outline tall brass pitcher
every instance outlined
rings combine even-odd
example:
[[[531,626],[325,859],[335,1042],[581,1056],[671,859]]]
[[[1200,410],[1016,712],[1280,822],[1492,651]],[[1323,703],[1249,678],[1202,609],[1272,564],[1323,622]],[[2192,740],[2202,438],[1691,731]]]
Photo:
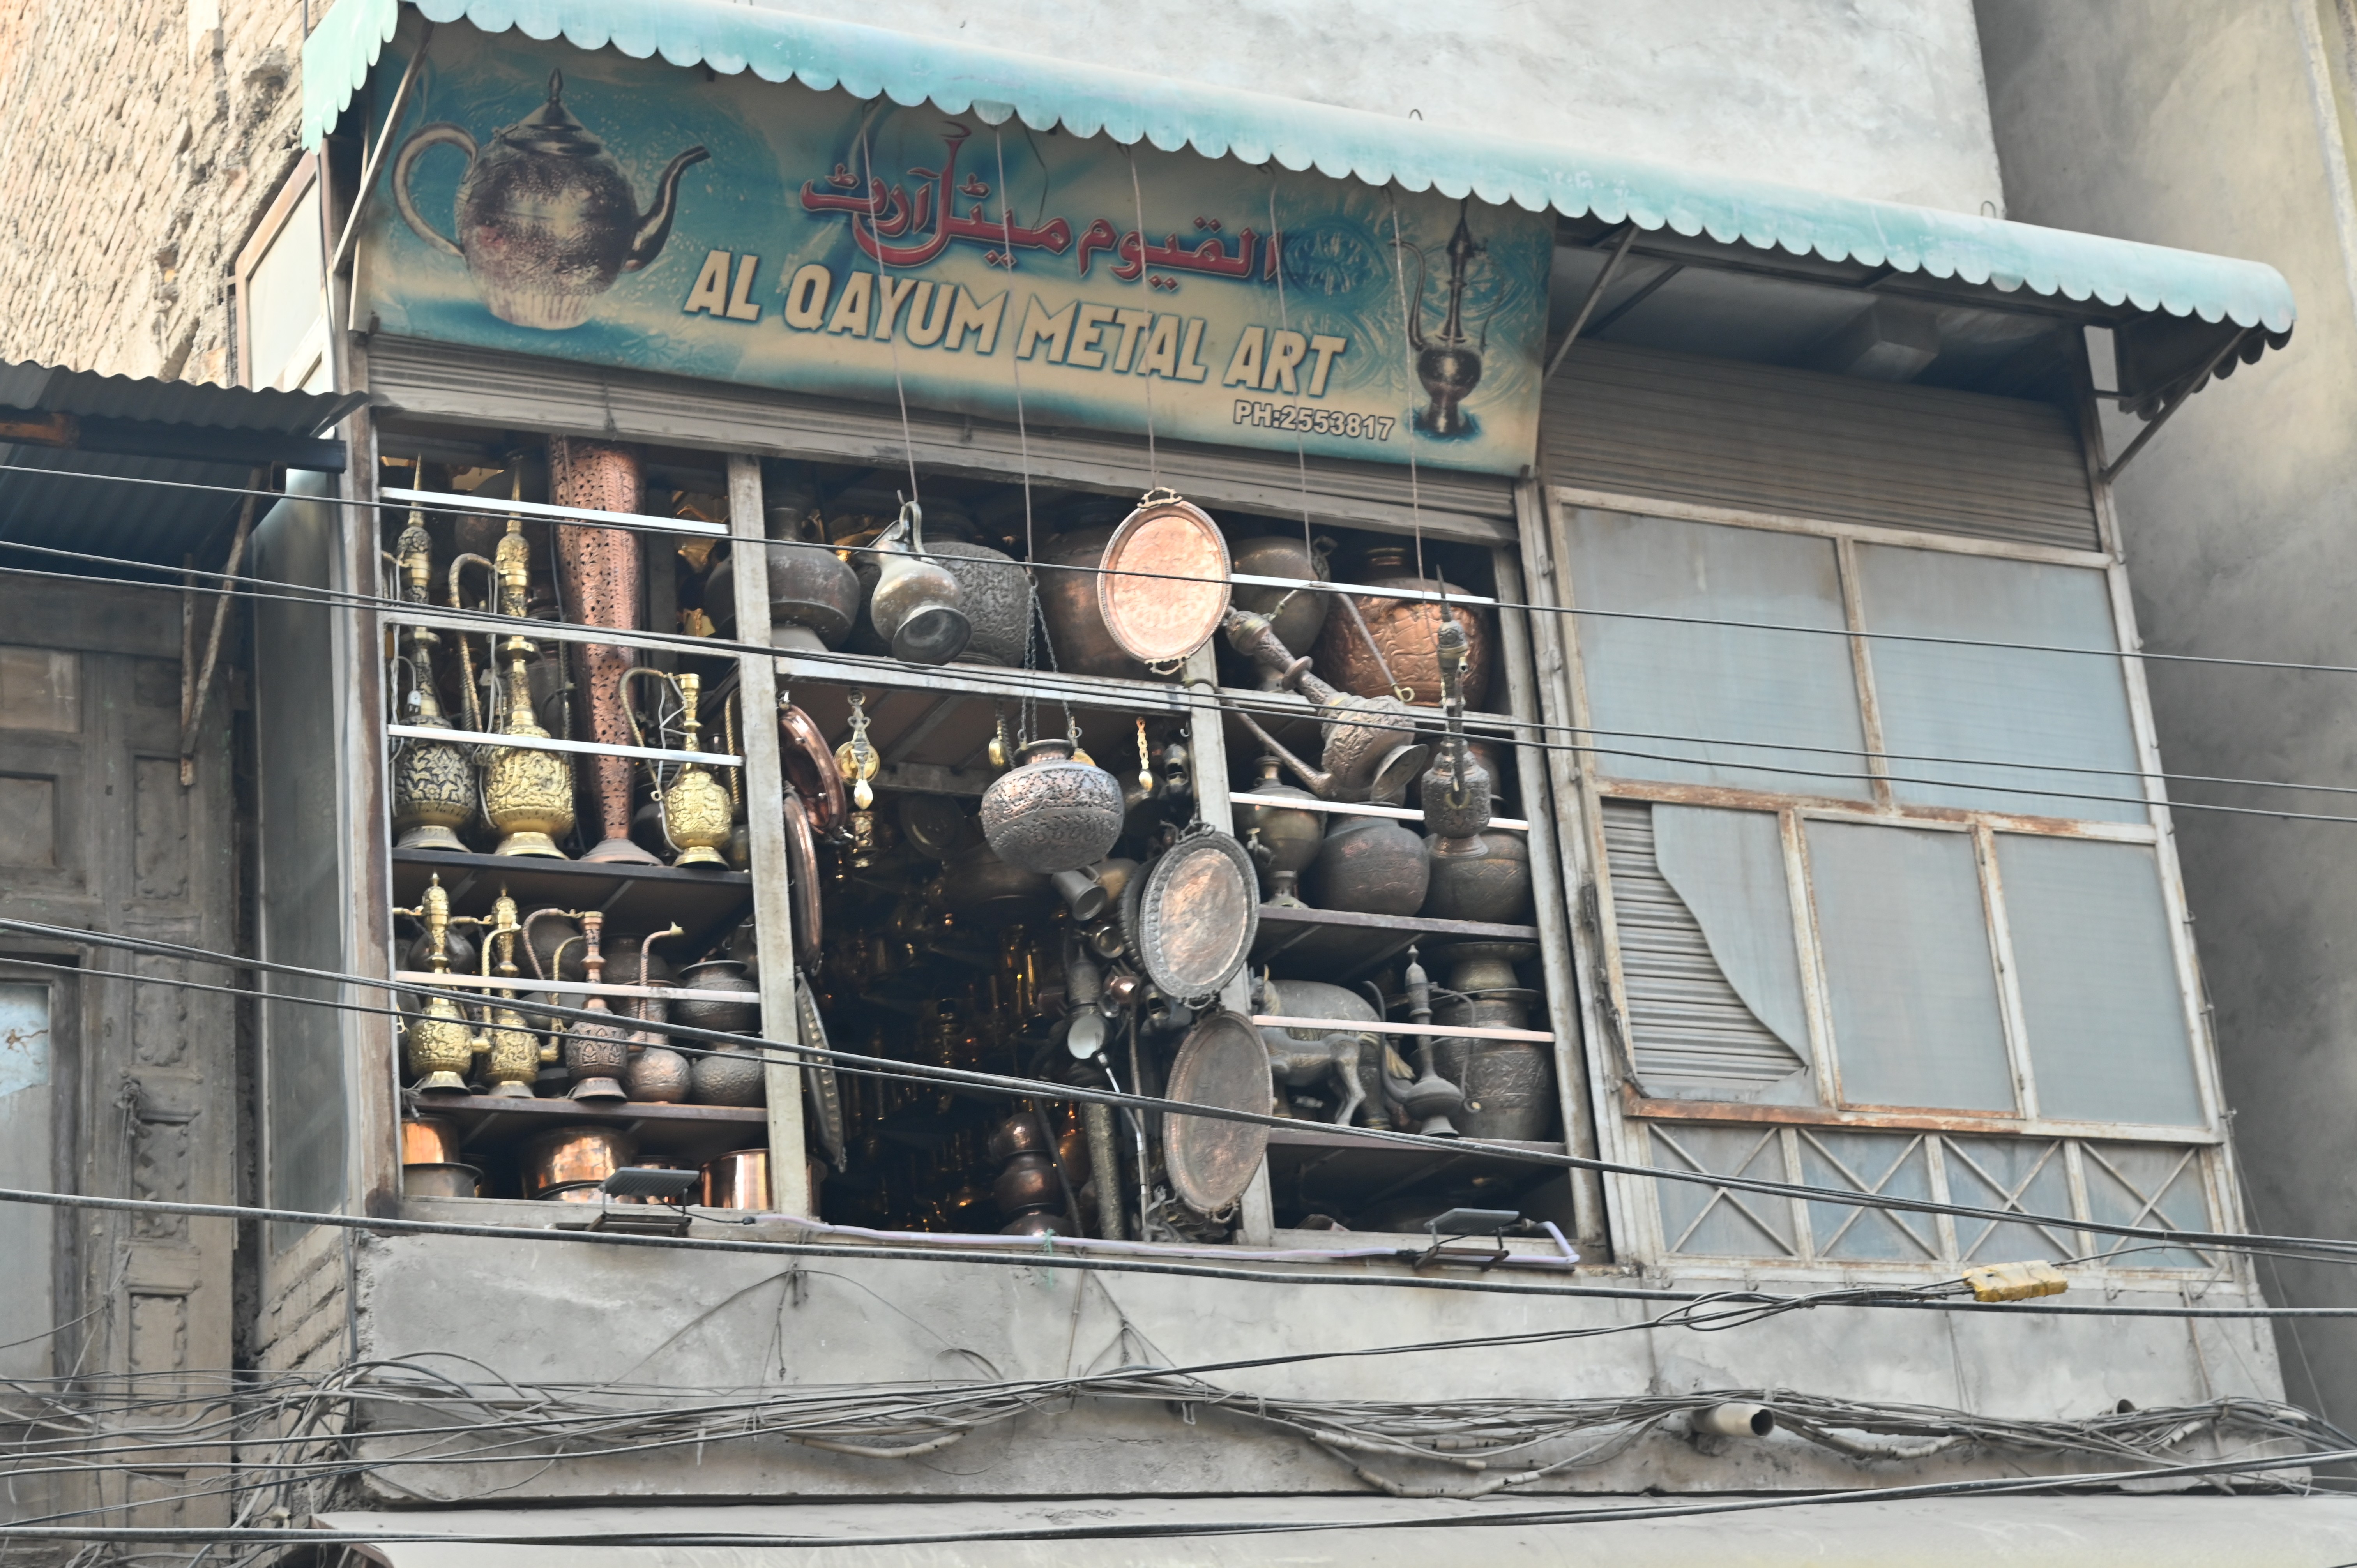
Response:
[[[400,743],[391,767],[392,805],[397,848],[465,851],[468,847],[457,832],[472,816],[476,800],[473,771],[460,747],[450,742],[409,737]],[[447,730],[451,727],[439,704],[432,657],[441,639],[426,626],[412,626],[403,632],[404,651],[412,675],[403,722],[419,727]],[[426,604],[431,578],[430,542],[421,510],[413,508],[394,549],[406,602]]]
[[[575,822],[573,769],[564,754],[522,746],[491,749],[486,758],[483,790],[486,817],[503,835],[496,854],[567,858],[555,841],[572,831]],[[500,656],[505,665],[500,734],[521,737],[549,738],[534,717],[527,667],[535,644],[518,634],[500,639]],[[526,614],[529,575],[529,548],[519,516],[510,515],[508,532],[495,550],[494,564],[499,584],[499,613],[521,620]]]

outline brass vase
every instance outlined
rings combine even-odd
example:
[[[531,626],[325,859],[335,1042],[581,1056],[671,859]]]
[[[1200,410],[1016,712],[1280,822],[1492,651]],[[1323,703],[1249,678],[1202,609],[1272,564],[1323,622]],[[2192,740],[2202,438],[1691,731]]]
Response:
[[[457,831],[473,817],[476,792],[473,771],[464,752],[453,743],[408,737],[400,742],[391,767],[392,811],[398,849],[467,850]],[[402,721],[414,726],[446,730],[451,727],[438,703],[432,655],[440,639],[430,628],[415,625],[404,632],[404,654],[413,674],[408,705]],[[431,545],[421,510],[413,509],[394,548],[407,602],[425,604],[431,578]]]
[[[555,841],[574,829],[572,768],[562,753],[516,746],[490,749],[484,764],[483,802],[486,818],[503,835],[495,854],[568,859]],[[509,636],[500,645],[506,664],[501,734],[521,737],[549,738],[534,715],[528,667],[535,645],[521,636]],[[495,556],[501,615],[521,619],[525,616],[529,580],[529,557],[519,518],[510,517],[510,532],[501,540]]]
[[[425,997],[421,1014],[412,1015],[404,1029],[404,1043],[408,1069],[419,1092],[465,1092],[468,1090],[465,1075],[471,1069],[478,1048],[478,1038],[463,1010],[445,994]],[[430,944],[429,966],[434,975],[448,974],[449,897],[435,874],[418,908],[395,911],[424,920]]]
[[[634,630],[642,625],[642,570],[638,540],[629,530],[560,523],[555,530],[559,584],[565,618],[576,624]],[[552,501],[568,507],[628,513],[641,510],[640,454],[628,446],[571,437],[552,437],[549,444]],[[631,725],[622,688],[625,674],[637,663],[635,650],[620,645],[574,644],[577,682],[587,697],[587,738],[611,747],[631,744]],[[588,861],[659,864],[630,839],[632,766],[626,757],[600,756],[588,758],[584,779],[599,841],[581,857]]]

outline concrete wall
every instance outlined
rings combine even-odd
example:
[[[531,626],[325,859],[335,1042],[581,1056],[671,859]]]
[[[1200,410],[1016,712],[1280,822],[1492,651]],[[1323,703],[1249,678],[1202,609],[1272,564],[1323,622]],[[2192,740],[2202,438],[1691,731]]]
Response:
[[[1719,1333],[1650,1328],[1583,1339],[1232,1369],[1203,1379],[1241,1397],[1188,1420],[1163,1400],[1040,1400],[1037,1410],[920,1457],[897,1460],[829,1453],[774,1437],[553,1465],[418,1464],[388,1470],[370,1501],[409,1506],[443,1500],[813,1496],[1262,1495],[1372,1491],[1352,1463],[1399,1485],[1464,1494],[1488,1476],[1395,1456],[1343,1455],[1254,1418],[1255,1401],[1588,1400],[1755,1388],[2037,1418],[2097,1416],[2125,1398],[2146,1409],[2237,1394],[2278,1398],[2273,1350],[2262,1326],[2241,1320],[2136,1319],[1826,1307]],[[495,1375],[522,1382],[633,1385],[640,1397],[688,1401],[707,1389],[774,1395],[866,1383],[933,1384],[1035,1379],[1640,1324],[1674,1304],[1071,1273],[1020,1264],[772,1258],[414,1235],[359,1240],[355,1263],[362,1360],[415,1357],[420,1367],[482,1387]],[[1734,1491],[1861,1485],[2084,1467],[2085,1459],[1961,1449],[1930,1463],[1857,1462],[1790,1435],[1732,1444],[1662,1430],[1605,1462],[1570,1467],[1532,1488],[1543,1491]],[[545,1225],[545,1205],[412,1200],[407,1218]],[[1787,1288],[1788,1283],[1730,1273],[1678,1278],[1682,1289]],[[716,1238],[796,1240],[796,1229],[773,1221],[755,1229],[698,1225]],[[1586,1270],[1575,1283],[1594,1288],[1660,1285],[1625,1272]],[[1502,1462],[1548,1464],[1593,1443],[1593,1436]],[[1564,1283],[1563,1276],[1500,1269],[1490,1280]],[[418,1411],[385,1409],[375,1425],[414,1429]],[[1353,1273],[1402,1273],[1394,1264],[1355,1264]]]
[[[219,381],[232,376],[229,267],[296,157],[302,6],[253,0],[35,0],[0,11],[0,355],[117,373]]]
[[[1422,0],[1369,0],[1349,6],[1299,5],[1297,0],[1220,0],[1170,6],[1044,0],[866,0],[856,19],[879,27],[1403,116],[1415,113],[1431,123],[1865,197],[1974,211],[2003,209],[1969,0],[1547,0],[1546,4],[1450,5]],[[762,0],[788,10],[825,10],[804,0]]]
[[[2196,396],[2121,478],[2117,506],[2143,631],[2152,650],[2288,660],[2357,663],[2347,605],[2357,567],[2357,309],[2352,309],[2352,214],[2333,76],[2345,71],[2347,39],[2332,0],[2117,0],[2101,7],[1981,0],[1980,17],[1996,130],[2013,216],[2029,221],[2257,258],[2284,271],[2300,304],[2293,345]],[[2345,1237],[2357,1233],[2357,1176],[2346,1155],[2357,1104],[2357,830],[2183,811],[2177,823],[2254,1223],[2260,1230]],[[2157,665],[2150,676],[2165,761],[2179,772],[2352,784],[2357,678]],[[2344,1423],[2357,1417],[2357,1337],[2333,1324],[2284,1330],[2283,1355],[2289,1394]],[[2291,1303],[2357,1305],[2357,1271],[2267,1262],[2259,1275]],[[2179,786],[2181,798],[2349,814],[2343,800]]]

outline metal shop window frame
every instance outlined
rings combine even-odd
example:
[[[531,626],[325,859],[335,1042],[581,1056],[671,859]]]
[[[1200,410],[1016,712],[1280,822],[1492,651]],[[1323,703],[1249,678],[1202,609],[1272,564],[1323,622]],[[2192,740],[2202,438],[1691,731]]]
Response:
[[[2106,487],[2094,485],[2105,550],[2080,551],[1666,500],[1527,481],[1518,489],[1526,569],[1535,603],[1577,609],[1580,564],[1568,546],[1570,519],[1580,510],[1809,536],[1832,542],[1865,741],[1868,799],[1851,801],[1772,790],[1615,779],[1594,750],[1555,754],[1550,763],[1576,915],[1571,934],[1586,1050],[1584,1066],[1601,1157],[1631,1165],[1658,1165],[1656,1126],[1674,1135],[1677,1124],[1751,1128],[1776,1145],[1769,1179],[1802,1181],[1798,1140],[1818,1127],[1921,1133],[1934,1149],[1950,1138],[2003,1136],[2050,1141],[2068,1165],[2072,1218],[2088,1219],[2083,1152],[2108,1144],[2186,1146],[2195,1151],[2211,1227],[2235,1229],[2241,1216],[2212,1038],[2165,791],[2158,778],[2118,779],[2118,794],[2145,797],[2140,821],[2102,822],[1908,804],[1892,798],[1858,590],[1858,548],[1875,544],[2100,571],[2114,636],[2123,652],[2140,648]],[[1651,1097],[1638,1085],[1626,1031],[1630,1013],[1603,831],[1606,800],[1744,809],[1776,813],[1792,897],[1817,1104],[1792,1105]],[[1837,1082],[1827,1082],[1830,1003],[1803,840],[1811,822],[1863,823],[1969,834],[1991,938],[2006,1054],[2018,1101],[2013,1114],[1839,1105]],[[2019,989],[1996,881],[1995,835],[2002,832],[2147,845],[2154,854],[2201,1112],[2201,1125],[2164,1127],[2039,1115]],[[1667,1231],[1656,1181],[1616,1175],[1604,1180],[1616,1253],[1622,1261],[1696,1270],[1704,1262]],[[1577,614],[1534,615],[1546,722],[1581,732],[1592,722]],[[1909,1262],[1820,1259],[1809,1243],[1805,1202],[1792,1199],[1794,1246],[1762,1247],[1744,1259],[1782,1261],[1794,1274],[1888,1270],[1939,1274],[1958,1251],[1944,1218],[1937,1257]],[[2137,768],[2153,776],[2161,768],[2144,667],[2129,659],[2121,662]],[[2137,1269],[2131,1260],[2119,1276],[2126,1283],[2247,1274],[2247,1263]],[[1563,737],[1599,748],[1613,739],[1577,732]],[[2104,1251],[2100,1234],[2079,1232],[2083,1252]]]
[[[393,373],[355,449],[355,499],[375,499],[382,475],[375,459],[383,423],[468,425],[529,435],[575,435],[705,451],[725,461],[731,476],[733,537],[760,537],[760,461],[777,457],[838,463],[903,460],[902,424],[889,414],[837,407],[831,412],[761,390],[469,350],[431,358],[463,360],[465,386],[444,384],[410,343],[359,346],[354,377],[368,383],[371,349],[382,347]],[[1403,470],[1398,501],[1321,484],[1314,467],[1281,490],[1251,478],[1225,482],[1211,468],[1199,499],[1211,509],[1280,516],[1306,510],[1318,525],[1450,541],[1487,551],[1503,604],[1522,601],[1527,556],[1520,502],[1489,515],[1417,502],[1415,480]],[[1524,744],[1514,748],[1531,841],[1535,907],[1564,1147],[1581,1157],[1597,1154],[1587,1079],[1577,1047],[1578,1015],[1558,830],[1545,752]],[[1032,484],[1133,495],[1172,476],[1155,470],[1146,445],[1034,430]],[[1200,760],[1205,818],[1232,827],[1218,716],[1167,683],[1067,676],[1071,703],[1189,713]],[[739,658],[748,694],[799,684],[907,686],[988,697],[1001,686],[983,671],[913,666],[899,680],[784,653]],[[399,1045],[390,1028],[371,1033],[360,1074],[388,1103],[357,1112],[356,1139],[368,1188],[399,1195]],[[1544,708],[1534,641],[1544,618],[1501,607],[1498,652],[1505,712],[1480,715],[1481,728],[1502,738],[1533,735]],[[773,1055],[769,1086],[773,1199],[787,1216],[813,1213],[797,1067]],[[942,418],[913,410],[920,434],[915,461],[937,472],[1016,484],[1025,478],[1021,445],[978,440],[975,422],[963,421],[966,442],[952,447],[923,439],[924,426]],[[1568,1182],[1577,1243],[1592,1258],[1607,1246],[1604,1190],[1592,1174],[1573,1172]],[[358,912],[365,931],[355,969],[392,971],[393,925],[382,897]],[[379,802],[386,789],[381,688],[368,694],[359,761]],[[1265,1165],[1244,1198],[1239,1245],[1269,1245],[1277,1237]],[[775,907],[758,909],[765,971],[790,974],[788,915],[779,891]],[[356,829],[379,887],[391,888],[390,835],[372,821]],[[739,598],[740,636],[750,643],[769,640],[767,597],[755,592]],[[757,887],[782,889],[782,843],[767,853],[759,834],[752,848]],[[764,999],[784,1022],[764,1031],[790,1048],[794,1012],[787,998]],[[379,610],[367,617],[378,643],[412,618]],[[747,738],[748,756],[776,744],[757,727]],[[1208,646],[1189,674],[1216,678]]]

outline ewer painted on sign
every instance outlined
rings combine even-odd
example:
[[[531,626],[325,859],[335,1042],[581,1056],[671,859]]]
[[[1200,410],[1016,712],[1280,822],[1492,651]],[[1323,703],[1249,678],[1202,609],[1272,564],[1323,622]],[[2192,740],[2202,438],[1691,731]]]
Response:
[[[1418,285],[1407,322],[1411,344],[1416,353],[1415,374],[1431,400],[1426,409],[1415,416],[1415,428],[1441,438],[1458,438],[1477,434],[1476,423],[1461,407],[1478,384],[1483,370],[1481,353],[1464,328],[1463,306],[1472,260],[1485,250],[1472,237],[1462,205],[1459,219],[1445,251],[1450,263],[1446,317],[1437,332],[1427,337],[1423,328],[1422,296],[1426,267],[1422,251],[1410,247],[1418,263]]]
[[[438,122],[419,128],[403,144],[391,175],[394,199],[408,226],[430,246],[464,261],[488,308],[499,318],[523,327],[561,331],[583,323],[593,303],[623,272],[642,270],[660,255],[674,221],[678,179],[684,169],[710,156],[705,146],[693,146],[675,156],[661,175],[653,206],[641,215],[629,178],[600,141],[564,108],[562,72],[551,72],[547,103],[524,119],[496,132],[488,148],[455,123]],[[461,148],[469,161],[456,195],[457,242],[442,234],[418,211],[409,190],[416,162],[429,148],[445,144]]]

